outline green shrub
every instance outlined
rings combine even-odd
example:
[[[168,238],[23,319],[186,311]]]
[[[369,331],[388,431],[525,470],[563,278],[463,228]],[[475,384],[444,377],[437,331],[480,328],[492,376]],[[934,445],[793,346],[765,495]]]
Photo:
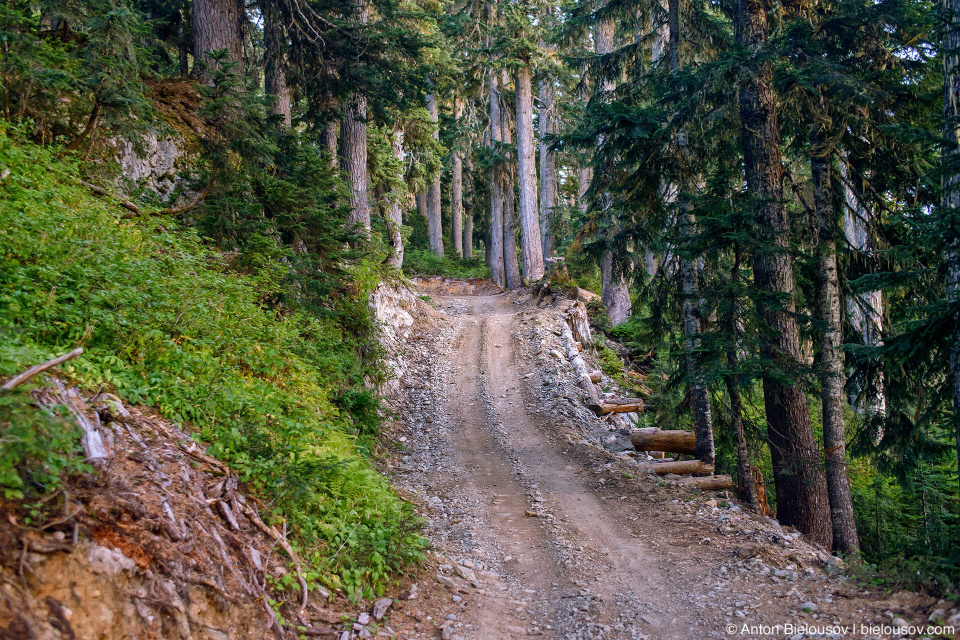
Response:
[[[490,278],[489,269],[480,258],[464,259],[448,256],[440,257],[428,249],[407,249],[404,256],[403,272],[408,276],[425,275],[436,275],[460,278]]]
[[[26,384],[11,392],[0,392],[0,488],[5,499],[23,499],[48,492],[59,486],[62,474],[90,469],[76,455],[80,450],[81,430],[74,421],[61,419],[55,412],[37,409]],[[23,357],[38,361],[47,359],[51,355],[15,344],[0,332],[0,375],[6,377],[22,371],[15,363]]]
[[[127,401],[155,406],[167,419],[192,425],[196,438],[210,444],[209,452],[232,465],[251,489],[265,496],[313,561],[314,578],[347,589],[352,597],[381,592],[389,575],[418,558],[422,544],[411,510],[361,456],[366,435],[376,432],[379,411],[376,397],[364,388],[365,378],[376,379],[376,346],[365,298],[365,284],[350,283],[327,296],[336,313],[315,314],[275,304],[276,292],[290,280],[285,263],[267,263],[245,275],[232,271],[222,255],[206,248],[193,230],[168,219],[120,220],[114,202],[95,198],[73,178],[75,168],[43,149],[0,135],[0,165],[11,172],[0,188],[0,331],[23,348],[4,352],[4,370],[22,370],[48,355],[83,346],[86,353],[61,369],[77,383],[90,388],[105,386]],[[17,468],[21,484],[28,475],[49,486],[59,470],[69,469],[74,437],[41,417],[21,427],[32,445],[5,450],[3,484],[6,491],[24,491],[11,474]],[[8,410],[23,416],[22,400],[11,399]]]

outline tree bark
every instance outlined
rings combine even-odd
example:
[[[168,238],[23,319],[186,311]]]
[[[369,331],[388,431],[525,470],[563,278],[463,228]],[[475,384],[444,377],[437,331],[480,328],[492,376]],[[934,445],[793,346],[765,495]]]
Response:
[[[943,177],[941,204],[949,221],[944,259],[946,268],[946,292],[948,300],[956,300],[960,295],[960,178],[955,169],[960,151],[960,0],[943,0],[947,23],[944,40],[944,147],[942,153],[943,163],[954,168]],[[952,384],[953,416],[958,464],[958,483],[960,483],[960,327],[955,322],[953,339],[950,351],[950,379]]]
[[[391,254],[387,259],[387,264],[398,269],[402,268],[404,252],[401,230],[402,222],[402,199],[405,193],[389,193],[385,221],[388,233],[388,241],[392,249]],[[392,132],[391,139],[392,154],[402,164],[404,156],[403,151],[403,144],[404,134],[402,129],[397,129]],[[403,182],[403,171],[398,177],[402,185]]]
[[[519,288],[522,284],[520,274],[516,243],[516,212],[515,207],[516,197],[515,188],[516,180],[515,171],[516,165],[512,162],[507,162],[501,175],[503,182],[501,188],[501,193],[503,200],[503,243],[504,271],[506,288],[510,290]],[[501,140],[506,145],[510,145],[512,141],[511,112],[501,104]],[[505,87],[510,82],[505,70],[501,79]]]
[[[335,121],[330,121],[325,127],[322,134],[322,143],[325,150],[329,157],[330,167],[335,170],[339,166],[338,153],[338,123]]]
[[[872,215],[869,209],[864,203],[861,193],[855,188],[856,182],[848,169],[848,164],[841,158],[840,169],[844,185],[845,202],[843,219],[844,233],[849,244],[863,259],[870,260],[873,252],[873,243],[869,234],[869,227]],[[879,346],[882,341],[883,313],[883,295],[881,290],[860,293],[850,296],[847,302],[848,315],[850,322],[859,332],[864,345],[869,346]],[[862,389],[850,389],[851,405],[861,414],[865,413],[871,420],[878,415],[882,416],[886,414],[886,409],[883,374],[879,372],[877,378],[872,381],[872,388],[868,386]],[[872,434],[875,442],[879,442],[882,437],[882,430]]]
[[[679,255],[681,278],[684,345],[686,356],[687,382],[690,399],[693,425],[697,440],[696,458],[711,465],[715,459],[715,449],[712,422],[711,400],[702,369],[701,356],[701,317],[700,272],[696,265],[699,256],[691,256],[688,251],[682,250]],[[680,230],[681,243],[688,244],[696,235],[696,222],[688,196],[697,182],[691,176],[691,159],[685,130],[680,129],[676,139],[683,165],[683,171],[678,199],[680,214]],[[670,0],[668,7],[669,45],[669,61],[671,73],[676,75],[681,71],[680,56],[680,0]]]
[[[444,251],[442,231],[441,194],[441,178],[439,173],[428,187],[427,200],[427,216],[429,241],[431,250],[438,256],[444,256]],[[437,94],[427,94],[426,99],[429,114],[434,127],[433,138],[439,142],[439,108]]]
[[[238,0],[193,0],[193,28],[194,46],[193,50],[195,61],[200,61],[209,68],[215,63],[208,53],[220,50],[228,50],[228,62],[238,63],[242,62],[242,8]],[[199,77],[205,82],[209,82],[210,74],[202,70]]]
[[[818,267],[819,271],[818,296],[820,319],[824,326],[821,337],[821,370],[823,442],[833,535],[833,548],[849,556],[858,556],[860,551],[847,471],[844,416],[844,374],[841,348],[842,344],[841,306],[835,239],[836,220],[833,198],[831,170],[831,154],[812,156],[811,167],[815,206],[819,230],[818,247]],[[812,142],[816,147],[820,137],[815,131]]]
[[[608,316],[612,325],[617,326],[624,323],[629,318],[631,304],[628,287],[623,273],[616,268],[613,250],[608,248],[604,252],[601,258],[601,297],[607,309]],[[612,19],[607,19],[596,25],[594,37],[596,53],[600,55],[612,53],[614,49],[615,24]],[[606,219],[601,226],[600,236],[606,236],[615,226],[614,221],[610,219],[610,212],[612,199],[609,193],[605,193],[602,197]],[[597,82],[597,91],[611,91],[615,87],[611,81]]]
[[[739,281],[741,255],[739,247],[734,247],[735,259],[731,270],[729,311],[727,315],[727,330],[729,334],[730,344],[727,354],[728,371],[724,376],[730,404],[731,419],[736,441],[738,462],[737,473],[739,482],[748,503],[758,512],[763,513],[764,507],[760,500],[757,487],[755,483],[743,421],[743,409],[737,376],[740,344]]]
[[[489,264],[493,281],[502,288],[506,286],[503,239],[504,239],[503,211],[504,197],[503,190],[505,166],[498,143],[502,142],[502,115],[500,105],[499,85],[496,71],[491,70],[489,75],[491,144],[494,150],[494,162],[491,174],[490,221]]]
[[[272,114],[280,116],[287,127],[292,126],[292,110],[290,89],[287,83],[286,74],[286,66],[284,58],[284,30],[274,3],[268,2],[263,5],[265,65],[265,93],[270,96],[274,96],[274,101],[271,105],[270,110]]]
[[[470,146],[468,146],[464,157],[467,173],[470,178],[469,184],[471,185],[469,202],[470,206],[464,212],[463,238],[462,241],[463,255],[465,259],[471,259],[474,257],[473,252],[473,241],[474,225],[473,212],[476,205],[476,195],[474,171]]]
[[[546,139],[554,133],[553,121],[555,92],[552,83],[552,78],[545,76],[539,83],[539,94],[540,108],[539,115],[540,137],[540,215],[542,254],[545,262],[553,257],[554,237],[553,220],[557,186],[556,163],[555,153],[550,149]]]
[[[463,257],[463,157],[462,142],[458,141],[452,152],[451,201],[451,238],[454,250],[459,257]],[[463,114],[463,106],[460,98],[454,98],[454,114],[457,129],[460,129],[460,120]]]
[[[416,206],[418,214],[426,220],[428,219],[427,197],[426,193],[416,194],[415,198]]]
[[[780,137],[773,86],[773,66],[771,61],[748,61],[738,96],[747,191],[755,203],[755,223],[760,244],[754,254],[754,282],[763,296],[757,303],[765,326],[761,354],[771,366],[779,365],[780,375],[763,374],[764,397],[771,454],[775,474],[779,519],[785,525],[792,525],[828,549],[832,544],[832,530],[825,478],[802,386],[796,382],[785,382],[782,376],[794,376],[800,353],[799,337],[792,296],[794,285],[790,248],[790,226],[783,203],[783,182]],[[755,52],[765,44],[769,33],[766,17],[769,8],[767,0],[736,0],[734,25],[738,43]]]
[[[517,142],[518,155],[520,236],[523,277],[528,282],[540,281],[544,273],[544,266],[537,193],[537,172],[533,122],[532,73],[529,64],[519,67],[515,77]]]
[[[341,129],[343,154],[342,168],[350,193],[349,202],[350,212],[348,218],[349,224],[360,224],[368,233],[371,226],[369,205],[367,193],[367,141],[366,100],[364,95],[355,94],[348,100]]]

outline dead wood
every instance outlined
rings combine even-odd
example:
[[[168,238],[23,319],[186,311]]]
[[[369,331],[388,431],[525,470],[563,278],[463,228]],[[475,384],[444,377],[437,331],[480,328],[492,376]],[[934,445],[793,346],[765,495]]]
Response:
[[[731,476],[727,475],[717,475],[713,476],[694,477],[679,479],[679,484],[685,487],[701,489],[702,490],[724,490],[731,489],[733,485]]]
[[[665,451],[680,454],[695,454],[695,439],[693,431],[669,430],[664,431],[657,428],[649,428],[635,431],[630,435],[630,439],[637,451]]]
[[[1,390],[9,391],[14,389],[21,384],[41,373],[81,355],[85,351],[81,346],[68,353],[62,355],[35,366],[20,374],[12,378],[0,387]]]
[[[653,463],[648,463],[639,465],[639,469],[642,473],[651,472],[657,475],[677,474],[681,475],[700,474],[706,474],[713,473],[714,469],[714,465],[705,464],[697,460],[686,461]]]
[[[248,505],[241,505],[244,512],[253,524],[281,547],[293,561],[302,591],[301,613],[305,609],[308,597],[308,587],[303,574],[301,562],[289,543],[275,528],[269,527],[263,523],[257,512]]]
[[[141,212],[138,206],[122,198],[113,194],[98,186],[84,181],[80,181],[80,184],[88,189],[95,194],[106,197],[111,197],[117,200],[122,207],[131,211],[133,215],[124,213],[123,218],[130,218],[139,216]]]
[[[564,322],[561,335],[567,350],[567,357],[574,369],[576,377],[580,386],[587,395],[587,402],[588,406],[600,403],[599,396],[593,383],[590,378],[590,374],[582,357],[576,347],[569,324]]]
[[[629,413],[642,411],[644,407],[642,398],[603,398],[594,403],[587,405],[598,417],[612,413]]]

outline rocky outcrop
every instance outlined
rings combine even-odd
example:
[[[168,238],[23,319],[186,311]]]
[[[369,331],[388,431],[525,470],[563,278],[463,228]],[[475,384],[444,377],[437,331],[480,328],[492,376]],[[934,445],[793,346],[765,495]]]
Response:
[[[189,162],[184,143],[173,136],[159,137],[153,133],[146,133],[137,145],[123,138],[114,138],[112,142],[123,179],[132,183],[163,200],[167,200],[172,193],[184,183],[183,172],[189,169]]]

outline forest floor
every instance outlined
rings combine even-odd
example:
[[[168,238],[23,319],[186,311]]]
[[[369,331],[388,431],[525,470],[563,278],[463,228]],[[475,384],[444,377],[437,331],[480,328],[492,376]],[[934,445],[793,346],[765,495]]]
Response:
[[[418,504],[436,553],[434,564],[420,580],[421,599],[397,604],[392,624],[409,638],[449,638],[495,640],[533,636],[558,639],[835,638],[958,637],[952,632],[936,635],[928,620],[956,617],[955,605],[908,592],[881,592],[848,578],[829,554],[773,520],[753,514],[728,494],[693,491],[638,472],[635,452],[617,451],[617,432],[624,420],[603,421],[585,409],[558,337],[572,301],[557,295],[538,302],[527,292],[491,295],[488,288],[435,280],[420,285],[435,310],[417,318],[399,360],[403,366],[386,470],[402,493]],[[922,626],[899,634],[895,626]]]

